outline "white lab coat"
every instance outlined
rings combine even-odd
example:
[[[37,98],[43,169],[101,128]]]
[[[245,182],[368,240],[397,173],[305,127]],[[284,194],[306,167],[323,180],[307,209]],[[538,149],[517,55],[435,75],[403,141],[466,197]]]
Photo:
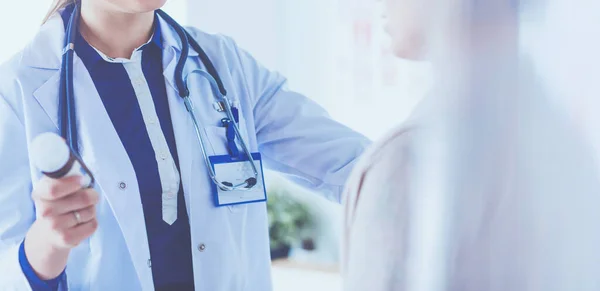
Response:
[[[330,119],[323,109],[302,95],[286,90],[283,77],[264,68],[227,37],[207,34],[192,28],[191,32],[204,49],[216,67],[232,100],[241,109],[240,126],[251,151],[261,151],[265,167],[284,173],[297,182],[320,192],[332,200],[340,201],[341,190],[355,160],[369,142],[366,138]],[[61,284],[61,290],[154,290],[150,256],[139,190],[134,169],[82,61],[75,56],[74,67],[74,84],[82,157],[95,175],[101,199],[97,207],[99,227],[96,233],[72,251],[67,266],[67,281]],[[33,182],[40,178],[40,173],[30,163],[28,148],[33,138],[44,132],[58,132],[58,100],[61,53],[64,46],[64,25],[58,14],[44,25],[31,43],[0,70],[0,290],[30,290],[18,261],[18,248],[35,218],[34,205],[30,196]],[[196,289],[210,291],[271,290],[268,226],[265,203],[216,208],[213,204],[210,181],[194,131],[194,127],[174,84],[174,69],[180,53],[180,42],[174,30],[161,19],[164,45],[163,57],[164,73],[181,170],[181,175],[191,230],[193,264]],[[197,72],[205,69],[197,54],[191,49],[184,72],[198,116],[204,124],[209,143],[209,154],[226,154],[225,128],[217,126],[223,115],[213,108],[214,97],[208,82]],[[198,249],[201,243],[207,246],[203,252]],[[127,184],[125,190],[118,186],[122,183]]]

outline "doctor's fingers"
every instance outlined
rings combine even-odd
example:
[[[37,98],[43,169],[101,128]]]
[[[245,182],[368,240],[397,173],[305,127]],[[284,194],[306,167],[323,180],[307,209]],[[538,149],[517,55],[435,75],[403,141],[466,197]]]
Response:
[[[97,204],[99,199],[98,193],[92,189],[86,189],[75,192],[75,193],[60,199],[52,201],[36,200],[36,207],[38,208],[39,214],[43,217],[51,217],[69,213],[93,206]]]
[[[72,212],[53,217],[47,220],[47,222],[51,230],[58,232],[67,230],[73,228],[91,221],[96,218],[96,206],[91,206],[86,208]]]
[[[95,232],[98,226],[97,220],[95,218],[89,221],[78,225],[72,228],[66,230],[60,231],[58,236],[59,244],[63,247],[76,247],[80,242],[89,237]]]
[[[44,176],[35,184],[32,196],[35,199],[41,199],[50,201],[60,199],[73,193],[81,189],[81,176],[66,177],[61,179],[54,179]]]

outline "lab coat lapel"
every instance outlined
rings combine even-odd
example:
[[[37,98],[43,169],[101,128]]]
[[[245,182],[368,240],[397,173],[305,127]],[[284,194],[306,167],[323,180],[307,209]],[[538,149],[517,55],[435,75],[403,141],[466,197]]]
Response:
[[[59,95],[60,79],[60,71],[57,71],[51,75],[51,76],[43,85],[34,92],[34,97],[39,104],[52,122],[58,132],[59,128],[58,117]]]
[[[166,84],[170,110],[176,141],[181,175],[188,214],[192,228],[194,227],[194,214],[199,202],[210,200],[210,193],[194,193],[201,189],[210,189],[210,182],[207,178],[208,172],[205,166],[200,147],[192,120],[179,93],[174,77],[176,64],[181,55],[181,44],[179,38],[173,29],[161,18],[161,30],[163,37],[163,71]],[[190,49],[182,77],[187,81],[188,77],[195,71],[203,69],[199,61],[198,55],[194,50]],[[209,83],[197,84],[190,82],[191,99],[198,103],[196,95],[205,96],[205,98],[212,98]],[[199,107],[213,107],[210,103],[196,104],[196,111],[197,118],[202,119],[203,115]],[[201,133],[206,137],[203,126],[201,124]],[[204,195],[201,200],[198,195]]]
[[[174,90],[178,97],[178,89],[174,79],[175,69],[178,61],[181,56],[182,46],[181,40],[173,28],[163,19],[159,17],[161,32],[163,39],[163,71],[166,83]],[[201,64],[199,64],[198,57],[198,53],[190,47],[184,68],[183,75],[183,79],[186,80],[188,75],[194,70],[203,69]]]
[[[77,56],[74,61],[74,77],[75,105],[82,158],[96,178],[97,186],[110,206],[118,222],[126,242],[141,283],[145,290],[152,290],[152,274],[146,263],[150,257],[143,211],[135,172],[127,154],[96,90],[94,83],[81,60]],[[58,98],[60,78],[60,72],[58,71],[49,80],[34,92],[34,96],[58,129]],[[97,238],[91,237],[91,241],[101,243],[101,240],[110,238]]]
[[[61,59],[65,33],[62,19],[57,13],[45,23],[29,45],[24,49],[22,60],[24,66],[31,70],[31,75],[38,75],[45,71],[47,72],[49,77],[38,89],[34,91],[34,97],[46,113],[58,131],[58,109]]]

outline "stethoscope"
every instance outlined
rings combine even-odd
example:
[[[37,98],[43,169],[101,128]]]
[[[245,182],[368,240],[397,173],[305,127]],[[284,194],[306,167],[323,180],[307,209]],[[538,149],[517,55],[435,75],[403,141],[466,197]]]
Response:
[[[185,106],[193,122],[195,130],[210,177],[217,187],[225,191],[250,190],[256,185],[259,174],[253,158],[241,134],[224,86],[220,77],[211,61],[200,46],[189,33],[164,11],[157,10],[158,15],[162,17],[168,24],[174,28],[182,43],[181,55],[175,69],[175,82],[180,96],[184,101]],[[199,122],[195,115],[193,101],[189,98],[190,93],[187,85],[183,78],[183,71],[188,54],[190,45],[198,53],[209,74],[202,72],[199,73],[209,81],[214,95],[227,117],[221,121],[231,127],[242,147],[245,155],[252,168],[254,176],[247,179],[243,183],[236,184],[226,181],[219,181],[211,164],[201,132]],[[73,152],[78,156],[79,152],[75,109],[74,104],[73,66],[76,32],[79,26],[80,11],[76,4],[67,25],[65,47],[63,52],[60,83],[59,111],[61,136],[65,139]],[[233,146],[235,147],[235,140]]]

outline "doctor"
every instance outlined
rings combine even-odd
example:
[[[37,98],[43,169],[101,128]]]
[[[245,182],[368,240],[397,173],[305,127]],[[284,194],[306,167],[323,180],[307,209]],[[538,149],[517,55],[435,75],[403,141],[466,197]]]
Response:
[[[368,143],[367,139],[330,119],[324,110],[302,95],[286,90],[283,77],[262,67],[229,38],[189,29],[189,36],[167,15],[157,11],[167,0],[58,0],[38,34],[27,47],[0,69],[0,264],[0,290],[192,290],[226,291],[271,289],[269,245],[262,166],[287,174],[295,181],[339,202],[342,187],[355,161]],[[96,180],[95,188],[83,189],[77,177],[53,180],[42,175],[32,163],[31,141],[44,132],[60,133],[88,166]]]

